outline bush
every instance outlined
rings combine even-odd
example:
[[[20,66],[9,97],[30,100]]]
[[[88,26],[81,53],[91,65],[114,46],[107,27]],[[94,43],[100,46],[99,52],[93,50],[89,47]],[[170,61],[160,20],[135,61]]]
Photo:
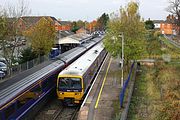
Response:
[[[29,47],[25,49],[21,52],[21,56],[19,62],[19,63],[23,63],[31,60],[35,58],[37,58],[37,56],[33,50],[32,52],[32,48]]]

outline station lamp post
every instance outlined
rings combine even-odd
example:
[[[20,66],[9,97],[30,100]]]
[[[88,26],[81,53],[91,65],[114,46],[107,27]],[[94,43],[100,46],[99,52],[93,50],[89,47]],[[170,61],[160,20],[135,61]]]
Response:
[[[122,34],[118,36],[122,38],[121,43],[122,45],[121,56],[122,54],[121,58],[121,62],[120,60],[121,64],[121,70],[122,74],[121,79],[121,87],[123,87],[124,82],[123,77],[124,75],[123,74],[124,70],[123,72],[124,67],[123,69],[124,59],[124,36],[123,32],[120,33]]]
[[[123,87],[124,81],[123,76],[124,78],[124,74],[123,73],[124,73],[123,69],[124,59],[124,35],[122,31],[121,33],[118,37],[120,38],[122,38],[121,42],[122,46],[121,53],[121,61],[120,59],[121,67],[121,73],[122,71],[121,75],[122,73],[121,79],[121,87]],[[118,40],[116,39],[118,38],[114,36],[112,36],[112,41],[113,39],[115,44],[115,40]]]

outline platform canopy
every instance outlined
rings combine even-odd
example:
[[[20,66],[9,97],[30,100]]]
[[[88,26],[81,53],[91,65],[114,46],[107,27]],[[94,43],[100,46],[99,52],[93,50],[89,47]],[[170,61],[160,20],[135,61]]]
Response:
[[[80,44],[86,41],[86,39],[87,41],[89,37],[92,37],[90,35],[82,33],[78,34],[76,34],[68,36],[69,37],[62,38],[58,40],[58,44]]]
[[[81,43],[77,40],[73,39],[69,37],[67,37],[60,39],[58,42],[58,44],[79,44]]]

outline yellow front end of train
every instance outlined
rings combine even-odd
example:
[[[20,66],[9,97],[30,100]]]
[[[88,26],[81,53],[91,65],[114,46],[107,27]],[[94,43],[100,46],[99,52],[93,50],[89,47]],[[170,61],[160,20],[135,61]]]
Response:
[[[59,75],[57,81],[57,93],[58,99],[62,100],[64,104],[65,103],[67,105],[75,104],[80,103],[84,94],[83,85],[83,80],[81,76],[64,75],[63,76]]]

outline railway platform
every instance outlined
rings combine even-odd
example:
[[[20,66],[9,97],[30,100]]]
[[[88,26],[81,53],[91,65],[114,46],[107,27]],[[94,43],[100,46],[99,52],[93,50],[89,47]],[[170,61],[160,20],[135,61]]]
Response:
[[[117,107],[119,99],[119,95],[121,88],[121,70],[118,64],[119,63],[118,60],[114,59],[109,56],[108,56],[99,73],[95,79],[95,82],[92,84],[94,84],[84,101],[84,102],[81,107],[78,116],[78,120],[112,120],[115,116],[115,111]]]

